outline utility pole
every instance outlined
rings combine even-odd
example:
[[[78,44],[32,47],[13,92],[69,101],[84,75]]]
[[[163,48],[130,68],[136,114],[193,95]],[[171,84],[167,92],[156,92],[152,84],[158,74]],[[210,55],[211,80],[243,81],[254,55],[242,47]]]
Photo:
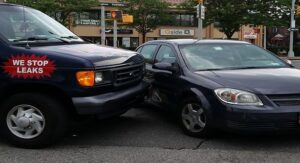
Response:
[[[117,28],[118,20],[122,20],[123,16],[122,11],[120,11],[116,10],[118,11],[111,11],[111,16],[113,20],[113,25],[114,23],[113,28],[113,46],[116,47],[117,47]]]
[[[264,49],[267,49],[267,26],[262,27],[264,28],[264,47],[263,45]]]
[[[293,50],[294,34],[294,30],[296,25],[294,24],[296,24],[295,19],[295,0],[292,0],[291,15],[291,19],[290,34],[290,43],[289,48],[288,57],[294,57],[295,55]]]
[[[117,47],[117,21],[118,20],[114,19],[114,23],[113,32],[113,46],[116,47]]]
[[[198,26],[198,39],[201,40],[203,39],[203,20],[205,16],[205,7],[203,5],[203,0],[198,0],[198,5],[196,6],[197,10]]]
[[[101,8],[101,45],[105,46],[103,45],[107,44],[105,43],[106,41],[106,37],[105,30],[106,32],[105,17],[105,6],[102,5]]]

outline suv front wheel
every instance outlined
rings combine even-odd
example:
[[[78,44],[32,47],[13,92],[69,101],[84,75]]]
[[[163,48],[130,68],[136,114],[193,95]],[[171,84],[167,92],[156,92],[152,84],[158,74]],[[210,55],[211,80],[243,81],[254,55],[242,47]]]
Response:
[[[6,139],[15,145],[20,147],[27,148],[41,148],[49,145],[60,138],[64,133],[67,124],[66,115],[63,106],[56,100],[44,95],[36,93],[23,93],[21,94],[17,94],[11,97],[2,104],[0,108],[0,129],[3,133]]]

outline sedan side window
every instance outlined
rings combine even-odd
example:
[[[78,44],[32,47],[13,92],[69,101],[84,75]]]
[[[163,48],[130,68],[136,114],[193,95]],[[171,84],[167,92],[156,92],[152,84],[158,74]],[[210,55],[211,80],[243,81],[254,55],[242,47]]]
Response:
[[[157,63],[158,62],[165,62],[170,63],[172,64],[176,62],[176,56],[173,51],[169,46],[162,45],[159,50],[156,56],[155,62]]]
[[[154,55],[154,53],[157,47],[157,45],[145,45],[142,49],[140,53],[141,53],[146,60],[152,60]]]

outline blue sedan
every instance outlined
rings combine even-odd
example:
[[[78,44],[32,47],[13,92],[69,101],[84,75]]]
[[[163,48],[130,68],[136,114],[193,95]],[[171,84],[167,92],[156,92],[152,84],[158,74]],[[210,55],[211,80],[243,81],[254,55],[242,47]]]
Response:
[[[299,129],[300,97],[300,70],[296,69],[291,65],[268,51],[246,42],[236,41],[214,40],[201,40],[185,39],[183,40],[177,40],[151,41],[140,46],[137,50],[146,60],[146,80],[152,85],[148,97],[151,102],[162,107],[172,109],[177,112],[179,121],[185,133],[192,136],[204,137],[210,135],[211,131],[215,129],[229,129],[253,131],[277,130],[282,129],[288,130]]]

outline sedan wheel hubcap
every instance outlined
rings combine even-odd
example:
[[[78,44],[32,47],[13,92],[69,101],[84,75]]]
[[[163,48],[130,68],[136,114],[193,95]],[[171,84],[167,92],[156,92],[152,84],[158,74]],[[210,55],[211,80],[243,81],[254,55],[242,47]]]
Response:
[[[182,112],[182,120],[185,127],[188,131],[196,133],[201,131],[205,128],[206,124],[206,116],[205,116],[203,108],[199,105],[198,104],[190,103],[185,106]]]
[[[40,135],[43,131],[45,127],[45,120],[44,116],[39,109],[35,107],[30,105],[29,105],[24,104],[13,107],[9,113],[8,113],[6,121],[7,123],[8,129],[16,136],[23,139],[32,139]]]

